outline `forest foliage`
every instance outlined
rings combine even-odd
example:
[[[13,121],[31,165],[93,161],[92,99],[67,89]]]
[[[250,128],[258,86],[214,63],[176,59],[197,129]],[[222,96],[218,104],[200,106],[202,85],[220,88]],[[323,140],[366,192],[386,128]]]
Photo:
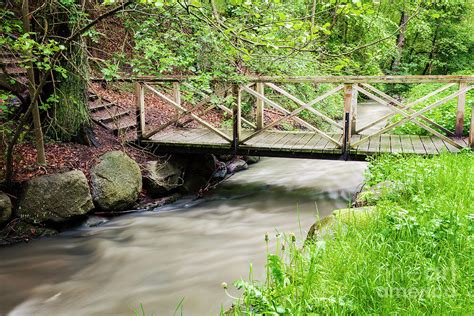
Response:
[[[87,85],[90,75],[111,80],[121,76],[162,75],[177,74],[192,75],[196,78],[193,84],[200,90],[210,90],[210,78],[237,79],[247,75],[276,75],[299,76],[322,75],[373,75],[394,74],[398,75],[470,73],[474,67],[474,23],[474,2],[467,0],[395,0],[391,1],[341,0],[110,0],[103,1],[87,0],[5,0],[5,5],[0,8],[0,41],[3,56],[0,73],[0,133],[2,146],[9,145],[6,156],[11,156],[13,144],[24,138],[33,117],[36,144],[40,155],[44,128],[47,139],[65,141],[76,140],[84,128],[90,125],[87,108]],[[302,99],[312,99],[327,87],[308,84],[284,87]],[[336,104],[340,105],[340,97],[319,105],[333,118],[341,118]],[[26,82],[11,72],[8,62],[13,60],[19,68],[28,70]],[[406,93],[406,87],[401,87],[401,93]]]

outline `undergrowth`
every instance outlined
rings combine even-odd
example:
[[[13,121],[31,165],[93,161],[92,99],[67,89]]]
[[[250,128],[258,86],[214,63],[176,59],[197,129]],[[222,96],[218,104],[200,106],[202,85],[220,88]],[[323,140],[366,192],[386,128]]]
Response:
[[[445,154],[432,158],[392,156],[383,156],[370,161],[366,177],[367,186],[389,181],[394,189],[385,191],[376,203],[374,215],[367,221],[334,226],[332,233],[307,242],[303,248],[297,245],[293,236],[279,236],[276,251],[268,254],[266,280],[259,282],[251,279],[247,281],[239,280],[233,285],[243,290],[243,294],[226,314],[239,315],[300,315],[333,314],[401,314],[411,315],[432,314],[472,314],[474,303],[472,295],[474,270],[473,253],[474,209],[474,152],[464,152],[460,154]]]

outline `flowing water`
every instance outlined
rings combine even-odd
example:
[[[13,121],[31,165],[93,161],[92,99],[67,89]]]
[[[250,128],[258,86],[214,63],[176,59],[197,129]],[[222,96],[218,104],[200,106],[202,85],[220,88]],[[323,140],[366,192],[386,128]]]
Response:
[[[222,306],[227,309],[232,301],[221,288],[221,282],[231,283],[240,278],[248,279],[249,263],[254,264],[253,276],[258,279],[264,279],[265,249],[264,235],[268,232],[273,241],[277,232],[294,233],[304,239],[306,232],[315,221],[317,209],[322,217],[334,209],[345,207],[362,182],[366,163],[354,162],[274,158],[266,158],[246,171],[235,175],[226,181],[208,196],[198,200],[186,199],[151,212],[135,213],[117,218],[97,227],[84,227],[53,237],[0,249],[0,315],[131,315],[142,306],[148,315],[172,315],[178,306],[183,315],[217,315]],[[233,295],[239,294],[230,286]]]

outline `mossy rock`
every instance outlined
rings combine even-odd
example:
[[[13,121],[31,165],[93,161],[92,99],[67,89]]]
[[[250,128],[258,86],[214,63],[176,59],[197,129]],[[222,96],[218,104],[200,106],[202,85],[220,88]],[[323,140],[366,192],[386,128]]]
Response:
[[[155,196],[160,196],[164,195],[177,188],[183,184],[183,167],[176,163],[169,161],[151,161],[146,164],[146,173],[143,178],[145,187],[149,193]]]
[[[389,181],[385,181],[366,188],[359,193],[357,195],[355,202],[355,206],[358,207],[366,206],[375,205],[377,201],[379,201],[384,194],[390,193],[396,191],[396,186],[394,182]]]
[[[16,211],[16,215],[27,222],[37,223],[41,223],[49,221],[54,222],[63,222],[75,217],[83,215],[91,211],[94,207],[87,180],[84,174],[78,170],[74,170],[65,173],[43,176],[30,180],[27,185],[25,192],[20,199],[18,207]]]
[[[136,162],[123,152],[119,151],[111,151],[101,156],[100,161],[92,170],[91,174],[92,190],[92,194],[94,202],[99,208],[105,211],[121,211],[126,210],[134,206],[142,189],[142,177],[140,168]]]
[[[2,192],[0,192],[0,225],[3,223],[7,222],[10,218],[12,214],[12,204],[10,199],[8,195]]]
[[[335,224],[337,223],[336,219],[334,215],[328,215],[317,221],[312,225],[307,235],[307,240],[309,240],[313,239],[317,236],[324,236],[330,234],[331,234]]]
[[[307,240],[313,239],[317,237],[322,237],[331,236],[338,227],[338,225],[365,225],[369,222],[373,215],[375,207],[369,206],[371,207],[350,208],[340,209],[334,210],[332,214],[322,218],[312,225],[307,235]]]
[[[365,206],[367,207],[350,208],[338,209],[333,211],[333,215],[336,219],[338,221],[344,224],[348,224],[364,225],[368,223],[371,219],[375,210],[375,206]]]

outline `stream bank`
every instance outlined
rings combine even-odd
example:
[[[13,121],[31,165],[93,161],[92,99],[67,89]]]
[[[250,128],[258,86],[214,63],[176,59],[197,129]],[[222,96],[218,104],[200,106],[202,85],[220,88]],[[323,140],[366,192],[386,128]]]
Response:
[[[50,173],[33,177],[26,181],[15,183],[11,186],[4,188],[6,193],[0,191],[0,244],[8,244],[56,234],[60,232],[90,222],[87,217],[94,215],[110,217],[141,210],[151,209],[177,200],[180,196],[193,195],[199,198],[225,178],[248,167],[247,161],[252,164],[258,160],[254,158],[228,156],[217,158],[213,155],[171,155],[161,158],[149,154],[137,162],[123,151],[116,150],[103,153],[96,161],[91,160],[91,166],[84,171],[77,169]]]

